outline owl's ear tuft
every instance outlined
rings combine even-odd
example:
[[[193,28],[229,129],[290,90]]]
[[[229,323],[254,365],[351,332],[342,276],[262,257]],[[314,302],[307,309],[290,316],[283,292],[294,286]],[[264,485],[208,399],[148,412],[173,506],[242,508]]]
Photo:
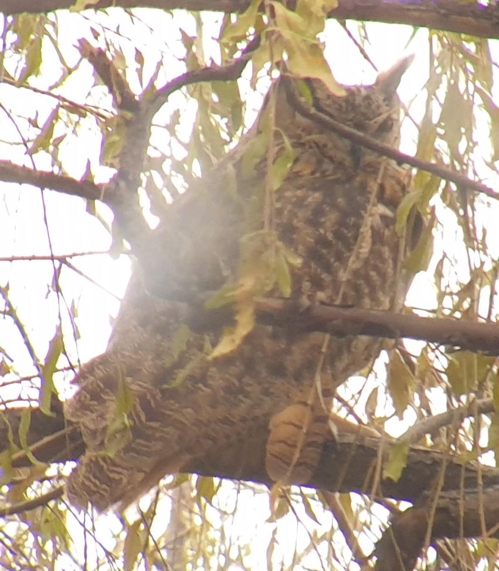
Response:
[[[411,65],[414,58],[413,53],[401,59],[389,69],[379,74],[374,85],[382,91],[387,99],[394,98],[395,94],[403,75]]]

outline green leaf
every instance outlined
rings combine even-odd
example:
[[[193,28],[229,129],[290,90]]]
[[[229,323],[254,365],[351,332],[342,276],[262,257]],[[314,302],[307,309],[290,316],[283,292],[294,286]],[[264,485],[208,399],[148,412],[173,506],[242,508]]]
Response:
[[[286,178],[294,162],[295,154],[289,138],[281,130],[281,134],[283,139],[284,147],[282,151],[275,160],[272,166],[270,178],[271,178],[272,189],[275,190],[279,189]]]
[[[241,173],[243,177],[246,177],[252,173],[256,165],[265,155],[268,149],[269,137],[268,132],[261,132],[250,140],[248,145],[246,147],[241,163]]]
[[[271,2],[275,12],[277,28],[281,35],[288,56],[287,67],[290,72],[297,77],[321,79],[335,96],[345,96],[345,89],[337,83],[325,58],[322,47],[316,39],[316,35],[323,30],[325,19],[325,11],[319,18],[317,7],[311,11],[305,2],[300,2],[300,12],[295,12],[287,9],[281,3]]]
[[[15,474],[15,471],[12,466],[12,452],[10,448],[0,451],[0,485],[4,485],[10,483]]]
[[[258,14],[258,10],[262,1],[258,0],[251,0],[251,1],[247,9],[241,14],[237,15],[235,22],[227,24],[223,30],[220,39],[221,43],[226,44],[240,41],[245,39],[250,29],[254,27]]]
[[[411,401],[414,388],[414,379],[412,373],[405,363],[398,351],[394,350],[391,354],[390,362],[388,368],[387,388],[392,399],[396,414],[401,420],[408,405]]]
[[[76,1],[73,5],[69,7],[69,11],[72,12],[80,12],[92,6],[96,5],[99,1],[100,0],[76,0]]]
[[[187,343],[191,336],[191,332],[188,326],[184,324],[181,324],[175,333],[172,340],[171,348],[173,359],[177,360],[181,353],[185,351],[187,347]]]
[[[24,68],[22,70],[17,81],[17,85],[23,85],[30,76],[39,74],[42,61],[42,35],[36,35],[31,40],[27,50]]]
[[[18,430],[19,440],[22,449],[25,453],[29,460],[35,465],[39,466],[43,466],[44,464],[36,459],[36,458],[32,453],[29,448],[28,441],[27,442],[28,437],[29,429],[31,421],[31,410],[24,410],[21,412],[19,428]]]
[[[68,531],[64,522],[64,516],[57,507],[52,505],[50,506],[43,506],[39,522],[38,530],[41,537],[48,542],[54,542],[55,539],[63,550],[68,550],[71,543],[72,543]]]
[[[205,303],[205,309],[218,309],[222,307],[233,303],[236,301],[236,297],[237,285],[229,283],[223,286],[210,297]]]
[[[403,442],[402,443],[398,443],[392,446],[389,453],[387,462],[383,465],[383,479],[390,479],[395,482],[398,482],[403,471],[407,464],[407,459],[410,447],[409,443]]]
[[[489,427],[488,434],[488,448],[492,450],[494,453],[496,465],[499,465],[499,415],[496,411],[492,416],[491,423]]]
[[[134,395],[127,383],[123,378],[120,378],[115,404],[116,404],[116,415],[128,415],[132,410],[134,402]]]
[[[428,224],[424,229],[415,248],[413,249],[404,263],[405,268],[414,274],[420,271],[423,271],[427,269],[433,253],[433,243],[434,241],[432,225]]]
[[[115,416],[114,420],[108,427],[105,438],[105,454],[112,456],[130,442],[131,437],[129,414],[132,410],[135,398],[134,395],[125,379],[121,376],[119,380],[118,389],[115,399]]]
[[[497,358],[478,354],[467,351],[458,351],[448,355],[448,364],[446,368],[446,373],[454,394],[458,396],[467,394],[475,387],[485,379]]]
[[[249,293],[238,300],[236,316],[236,326],[232,328],[226,328],[219,342],[210,355],[210,360],[232,353],[242,342],[252,330],[255,322],[254,307],[254,302],[252,294],[248,292]]]
[[[292,41],[285,37],[284,42],[288,56],[287,66],[290,72],[296,77],[305,78],[319,79],[326,85],[333,95],[341,97],[346,94],[345,90],[334,78],[328,63],[325,59],[323,51],[321,47],[314,43],[306,44],[306,49],[303,49],[303,42]]]
[[[36,153],[41,150],[49,152],[50,145],[53,135],[54,129],[58,118],[59,108],[58,106],[52,110],[52,111],[42,127],[40,132],[35,139],[31,145],[28,152],[32,155]],[[63,139],[66,135],[62,135]]]
[[[408,193],[402,200],[399,205],[397,209],[396,216],[396,231],[399,236],[403,236],[405,232],[407,221],[411,212],[414,207],[420,204],[421,197],[421,193],[418,189]]]
[[[308,33],[314,36],[323,31],[327,15],[332,9],[336,8],[338,4],[337,0],[298,0],[296,6],[296,13],[301,16],[306,23],[309,31]]]
[[[12,21],[12,30],[17,36],[17,40],[14,45],[15,49],[18,51],[26,50],[30,44],[34,35],[35,35],[39,19],[40,19],[38,15],[26,13],[21,13]]]
[[[291,273],[289,269],[289,266],[285,257],[282,253],[278,252],[276,256],[275,267],[275,273],[277,285],[280,291],[284,297],[288,297],[291,295],[292,287],[292,280]]]
[[[271,59],[278,61],[280,53],[276,53],[272,45],[272,51],[268,41],[263,37],[259,47],[254,51],[251,57],[252,75],[251,74],[250,85],[251,89],[255,90],[260,71],[268,64]]]
[[[280,242],[279,245],[280,250],[285,257],[289,265],[293,266],[294,268],[298,268],[303,264],[303,259],[286,246],[284,243]]]
[[[338,499],[348,520],[352,523],[354,523],[356,517],[352,503],[352,497],[350,493],[338,493]]]
[[[213,477],[208,477],[198,476],[196,483],[197,499],[204,499],[208,504],[212,505],[214,495],[216,494],[217,488],[215,481]]]
[[[107,120],[104,126],[103,142],[101,152],[101,161],[106,164],[113,165],[115,158],[119,156],[124,144],[125,138],[126,120],[124,116],[114,116]]]
[[[57,369],[57,364],[64,347],[62,333],[58,327],[54,336],[50,341],[49,346],[42,370],[42,381],[39,400],[40,408],[43,413],[49,416],[54,416],[50,409],[52,397],[52,394],[56,393],[53,377]]]
[[[496,375],[493,381],[492,391],[494,407],[498,412],[499,410],[499,376],[497,375]]]
[[[180,386],[187,378],[190,373],[203,361],[204,355],[200,353],[192,358],[182,369],[178,371],[173,383],[167,385],[168,388],[176,388]]]

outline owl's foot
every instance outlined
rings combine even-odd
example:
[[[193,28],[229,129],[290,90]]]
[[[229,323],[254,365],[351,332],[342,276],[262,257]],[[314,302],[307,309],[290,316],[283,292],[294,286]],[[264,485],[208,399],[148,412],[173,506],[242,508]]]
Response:
[[[269,423],[270,432],[266,452],[266,470],[272,480],[287,484],[305,484],[310,480],[316,470],[322,451],[323,444],[330,430],[328,422],[328,415],[317,410],[309,403],[304,401],[295,403],[274,416]]]

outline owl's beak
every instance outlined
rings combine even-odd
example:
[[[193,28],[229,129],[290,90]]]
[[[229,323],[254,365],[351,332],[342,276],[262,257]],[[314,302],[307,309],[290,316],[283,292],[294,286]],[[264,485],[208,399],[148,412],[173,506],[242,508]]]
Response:
[[[403,75],[411,65],[414,59],[414,53],[401,59],[389,69],[379,74],[376,80],[375,85],[380,88],[388,99],[391,99],[395,94]]]

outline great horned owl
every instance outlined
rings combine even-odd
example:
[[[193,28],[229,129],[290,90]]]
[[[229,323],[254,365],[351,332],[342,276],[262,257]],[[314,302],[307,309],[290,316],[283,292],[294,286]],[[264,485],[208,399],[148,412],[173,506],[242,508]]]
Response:
[[[334,96],[320,80],[299,81],[286,76],[274,81],[254,127],[209,175],[174,204],[150,248],[150,260],[141,259],[146,292],[135,277],[124,301],[108,351],[82,367],[77,379],[80,389],[66,405],[66,417],[80,426],[87,451],[67,482],[69,499],[82,507],[89,502],[101,511],[113,505],[126,506],[168,474],[180,471],[191,460],[243,441],[248,434],[270,423],[276,435],[268,448],[267,465],[272,478],[282,477],[297,445],[281,441],[282,418],[299,403],[308,402],[312,391],[320,387],[323,410],[314,410],[327,419],[323,396],[365,366],[379,353],[380,341],[364,337],[326,338],[323,333],[300,333],[257,323],[233,351],[214,358],[209,355],[222,336],[222,324],[207,311],[198,312],[195,300],[204,292],[228,291],[236,299],[249,282],[254,294],[283,295],[324,303],[383,309],[398,307],[406,291],[400,272],[401,240],[395,229],[395,211],[408,189],[407,172],[384,157],[360,147],[299,114],[289,95],[296,88],[322,113],[390,145],[398,146],[400,106],[395,90],[411,59],[405,59],[378,77],[374,85],[347,87],[345,96]],[[315,452],[294,459],[289,481],[304,483],[314,470],[322,439],[320,429],[316,435]]]

